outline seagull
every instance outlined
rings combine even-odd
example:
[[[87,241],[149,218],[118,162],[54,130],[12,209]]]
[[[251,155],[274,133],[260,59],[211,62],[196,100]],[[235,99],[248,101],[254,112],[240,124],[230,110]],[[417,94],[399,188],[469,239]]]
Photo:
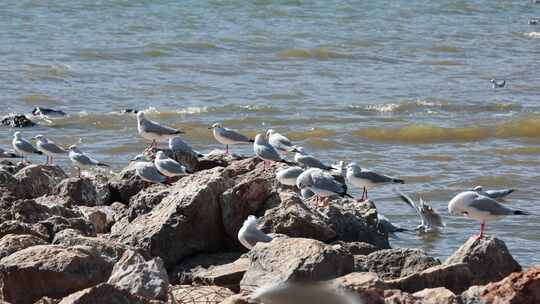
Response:
[[[179,137],[171,137],[173,138],[169,138],[169,149],[170,149],[174,152],[180,152],[184,154],[193,155],[197,157],[203,157],[204,155],[194,150],[193,149],[189,144],[184,141]]]
[[[318,201],[319,197],[328,197],[332,196],[337,195],[341,197],[351,197],[347,192],[347,186],[339,182],[330,174],[320,169],[316,168],[312,168],[303,172],[297,179],[296,183],[297,187],[301,190],[305,188],[309,189],[314,193]]]
[[[135,163],[134,167],[136,175],[142,179],[144,184],[142,188],[146,188],[148,182],[149,183],[168,184],[167,178],[160,173],[153,162],[148,161],[144,155],[140,154],[130,161]]]
[[[355,186],[359,188],[363,188],[363,192],[361,200],[368,200],[368,189],[376,186],[391,183],[395,183],[404,184],[403,180],[381,174],[362,168],[355,163],[350,163],[347,167],[347,172],[346,177],[349,182]]]
[[[338,163],[334,163],[331,167],[332,168],[330,171],[335,174],[340,175],[344,177],[346,177],[347,168],[344,161],[339,161]]]
[[[285,163],[291,165],[294,164],[282,158],[275,148],[267,142],[262,134],[257,134],[254,141],[253,148],[255,153],[259,158],[263,160],[265,169],[268,161],[272,161]]]
[[[47,117],[51,117],[54,116],[59,117],[66,116],[66,114],[64,111],[60,110],[56,110],[48,108],[40,107],[36,107],[32,110],[31,114],[35,116]]]
[[[419,202],[416,202],[402,192],[397,192],[401,200],[403,201],[415,210],[421,219],[421,224],[416,227],[415,230],[424,233],[437,232],[439,228],[446,227],[441,216],[426,202],[420,197]]]
[[[386,217],[380,213],[377,213],[377,224],[378,230],[385,234],[394,234],[398,232],[405,232],[410,230],[403,228],[396,226]]]
[[[296,148],[288,138],[279,133],[272,129],[268,129],[266,133],[266,136],[269,143],[271,145],[277,150],[282,153],[295,152],[297,151]]]
[[[14,139],[13,137],[12,145],[15,151],[21,156],[24,164],[25,157],[25,154],[35,154],[42,155],[43,153],[35,148],[30,142],[23,138],[21,133],[17,131],[17,132],[14,133]]]
[[[284,168],[276,173],[276,178],[281,184],[289,186],[296,186],[296,181],[299,175],[303,173],[305,171],[301,168],[296,166],[292,167]]]
[[[187,173],[186,167],[182,165],[176,161],[166,156],[163,151],[158,151],[154,160],[154,165],[162,175],[166,176],[168,180],[172,177],[183,175],[186,175]]]
[[[492,84],[492,88],[494,89],[499,88],[503,88],[505,86],[506,82],[506,80],[501,80],[491,79],[490,81]]]
[[[81,168],[86,168],[98,166],[103,167],[109,167],[108,165],[100,162],[88,156],[83,152],[75,145],[73,145],[69,147],[69,157],[73,164],[77,167],[78,171],[78,176],[80,179],[81,175]]]
[[[531,25],[538,25],[540,22],[540,18],[532,18],[528,20],[528,24]]]
[[[148,148],[157,147],[157,142],[168,138],[173,137],[179,134],[183,134],[183,131],[160,125],[156,122],[146,119],[143,111],[137,113],[138,134],[144,138],[153,141]]]
[[[261,242],[268,242],[272,241],[272,238],[257,228],[256,223],[257,225],[257,218],[251,214],[244,222],[241,228],[238,233],[238,239],[242,245],[248,249],[250,249],[254,247],[256,243]]]
[[[502,200],[507,196],[516,191],[514,190],[516,189],[512,189],[492,190],[483,190],[483,186],[477,186],[472,189],[472,190],[480,194],[496,200]]]
[[[237,131],[228,128],[224,128],[221,124],[215,123],[208,129],[213,129],[213,134],[216,140],[220,143],[226,145],[226,153],[229,154],[228,146],[236,144],[245,144],[254,142],[253,140],[246,136],[237,132]]]
[[[15,153],[6,151],[4,149],[0,148],[0,159],[5,158],[20,158],[20,156]]]
[[[295,162],[296,162],[302,165],[303,167],[308,168],[318,168],[324,170],[332,170],[332,167],[328,166],[324,164],[318,159],[313,156],[306,154],[303,148],[304,147],[298,147],[297,146],[296,151],[294,158]]]
[[[467,191],[457,194],[448,204],[448,209],[450,214],[457,216],[463,216],[480,221],[481,223],[479,236],[477,236],[477,240],[482,238],[486,222],[499,219],[509,215],[530,215],[530,213],[523,211],[509,208],[499,203],[495,200],[472,191]]]
[[[329,284],[315,283],[276,283],[272,285],[264,286],[257,288],[249,297],[254,303],[275,304],[334,304],[359,304],[364,302],[359,300],[356,296],[343,289],[337,288]]]
[[[58,145],[52,141],[50,141],[42,135],[36,135],[36,136],[32,138],[37,141],[36,145],[37,149],[43,153],[47,156],[46,164],[49,164],[49,159],[51,166],[53,163],[53,157],[56,156],[64,155],[68,153],[68,151],[62,147]]]

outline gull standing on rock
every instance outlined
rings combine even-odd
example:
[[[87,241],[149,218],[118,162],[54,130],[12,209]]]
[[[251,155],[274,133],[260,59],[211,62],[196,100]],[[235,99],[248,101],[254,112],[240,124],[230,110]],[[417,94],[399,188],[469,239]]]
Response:
[[[315,195],[318,203],[319,201],[319,197],[328,197],[332,196],[337,195],[341,197],[351,197],[347,192],[347,186],[339,182],[330,174],[320,169],[316,168],[312,168],[303,172],[297,179],[296,186],[301,190],[307,188],[311,190]],[[320,203],[319,206],[323,206]]]
[[[78,176],[80,179],[81,175],[81,169],[84,168],[89,168],[98,166],[99,167],[109,167],[108,165],[100,162],[90,157],[80,150],[76,145],[73,145],[69,147],[69,157],[76,168],[77,166],[78,172]]]
[[[16,154],[16,153],[5,151],[4,149],[0,148],[0,159],[5,158],[19,158],[22,157]]]
[[[368,189],[376,186],[385,184],[394,183],[404,184],[403,180],[381,174],[362,168],[355,163],[350,163],[347,167],[347,172],[346,177],[349,182],[355,186],[361,189],[363,188],[363,192],[361,200],[368,200]]]
[[[496,200],[502,200],[507,196],[516,191],[515,190],[515,189],[492,190],[483,190],[483,186],[477,186],[471,191],[474,191],[480,194]]]
[[[241,228],[238,233],[238,239],[242,245],[248,249],[250,249],[254,247],[256,243],[261,242],[268,242],[272,241],[272,238],[257,228],[256,223],[257,225],[257,218],[251,214],[244,222]]]
[[[155,149],[157,146],[157,142],[169,138],[173,137],[179,134],[183,134],[183,131],[172,128],[165,126],[163,126],[156,122],[146,119],[143,111],[137,113],[138,133],[144,138],[153,141],[149,147],[150,148],[154,147]]]
[[[35,154],[42,155],[43,153],[35,148],[30,142],[23,138],[21,133],[17,131],[17,132],[14,133],[14,137],[12,143],[12,145],[14,149],[17,153],[21,155],[23,163],[24,163],[25,159],[25,154]]]
[[[296,162],[302,165],[303,167],[308,168],[318,168],[324,170],[332,170],[333,168],[324,164],[318,159],[311,155],[309,155],[304,151],[303,147],[298,147],[297,146],[296,151],[294,158],[295,162]]]
[[[289,186],[296,186],[296,181],[299,175],[303,173],[305,171],[301,168],[296,166],[292,167],[290,167],[279,170],[276,174],[276,178],[281,184]]]
[[[221,124],[215,123],[208,129],[213,129],[213,134],[216,140],[220,143],[226,145],[226,152],[228,155],[229,151],[228,146],[236,144],[246,144],[254,142],[253,140],[246,136],[237,132],[237,131],[228,128],[224,128]]]
[[[295,152],[297,151],[296,148],[288,138],[279,133],[272,129],[268,129],[266,133],[267,139],[270,145],[271,145],[277,150],[282,153]]]
[[[170,158],[162,151],[158,151],[154,160],[154,165],[162,175],[166,176],[168,181],[170,181],[170,178],[187,174],[186,167],[182,165],[176,161]]]
[[[415,202],[408,196],[401,192],[398,192],[399,198],[415,210],[421,219],[421,224],[414,230],[424,233],[436,232],[440,228],[444,228],[445,225],[441,216],[426,202],[420,197],[419,202]]]
[[[180,152],[184,154],[192,155],[198,157],[203,157],[204,155],[194,150],[193,149],[189,144],[184,141],[179,137],[173,137],[169,139],[169,149],[170,149],[174,152]]]
[[[49,140],[42,135],[38,135],[32,138],[36,140],[36,144],[37,150],[41,151],[43,153],[47,156],[46,164],[49,164],[49,159],[51,166],[53,163],[53,157],[56,156],[60,156],[65,155],[69,152],[68,151],[54,142]]]
[[[509,215],[529,215],[529,213],[524,211],[511,209],[499,203],[493,199],[479,194],[473,191],[465,191],[455,196],[448,204],[448,209],[450,214],[458,216],[462,216],[481,221],[480,232],[476,239],[480,239],[483,235],[486,222],[499,219]]]
[[[148,183],[168,184],[167,177],[163,176],[156,167],[154,163],[147,160],[144,155],[140,154],[135,157],[135,158],[130,161],[136,162],[134,166],[136,175],[142,179],[144,183],[142,188],[146,188]]]
[[[264,138],[263,134],[257,134],[253,146],[254,152],[259,158],[263,160],[265,170],[267,165],[267,161],[272,161],[285,163],[291,165],[294,164],[282,158],[275,148],[267,142]]]

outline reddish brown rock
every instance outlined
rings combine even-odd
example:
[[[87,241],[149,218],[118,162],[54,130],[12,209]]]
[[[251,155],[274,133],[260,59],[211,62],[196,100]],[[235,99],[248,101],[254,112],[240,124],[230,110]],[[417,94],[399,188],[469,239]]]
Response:
[[[15,174],[14,176],[19,182],[19,189],[18,193],[24,198],[35,198],[52,193],[54,187],[64,179],[68,177],[64,171],[59,166],[39,165],[28,165]]]
[[[384,303],[384,290],[389,287],[380,279],[376,273],[366,272],[354,272],[328,282],[337,288],[344,288],[359,296],[365,303],[370,303],[375,304]]]
[[[41,238],[37,237],[33,235],[23,234],[9,234],[4,236],[0,240],[0,259],[10,255],[11,254],[26,248],[37,245],[46,245],[47,243]]]
[[[499,282],[491,283],[485,286],[480,293],[480,298],[489,304],[519,304],[540,303],[540,267],[534,267],[525,272],[513,273]]]

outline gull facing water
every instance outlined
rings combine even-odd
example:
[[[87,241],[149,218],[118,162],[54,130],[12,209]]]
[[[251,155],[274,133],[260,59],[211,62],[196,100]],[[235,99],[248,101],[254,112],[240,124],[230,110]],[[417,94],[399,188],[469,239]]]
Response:
[[[256,223],[257,225],[257,218],[251,214],[244,222],[241,228],[238,233],[238,239],[242,245],[248,249],[252,248],[259,242],[268,242],[272,241],[272,238],[257,228]]]
[[[102,167],[108,167],[108,165],[98,161],[94,159],[87,155],[79,149],[76,145],[69,146],[69,157],[74,165],[78,170],[78,177],[81,178],[81,168]]]
[[[216,140],[220,143],[226,145],[226,152],[228,155],[229,151],[228,146],[236,144],[245,144],[252,143],[253,140],[246,136],[236,131],[231,129],[225,128],[219,123],[215,123],[208,129],[213,129],[213,134]]]
[[[279,133],[272,129],[268,129],[266,133],[267,139],[270,145],[271,145],[277,150],[282,153],[295,152],[296,148],[288,138]]]
[[[14,133],[14,137],[12,141],[12,145],[15,151],[22,157],[24,163],[26,153],[27,154],[35,154],[42,155],[43,153],[35,148],[29,141],[23,138],[21,133],[17,131],[17,132]]]
[[[140,136],[148,140],[152,141],[150,148],[157,147],[157,142],[173,137],[179,134],[183,134],[184,132],[176,129],[161,125],[158,123],[145,118],[144,112],[137,112],[137,124],[138,132]]]
[[[135,162],[134,166],[136,175],[142,179],[144,183],[143,188],[146,188],[146,183],[152,183],[167,184],[167,178],[159,172],[159,170],[155,167],[154,163],[147,160],[144,155],[140,154],[142,155],[138,155],[130,161]]]
[[[362,168],[355,163],[350,163],[347,167],[347,172],[346,177],[349,182],[355,186],[361,189],[363,188],[363,192],[361,200],[365,200],[368,199],[368,190],[379,185],[394,183],[404,184],[403,180],[381,174]]]
[[[176,161],[170,158],[162,151],[158,151],[154,160],[154,164],[155,166],[161,174],[169,178],[182,175],[186,175],[187,173],[186,167],[185,167]]]
[[[68,150],[65,149],[54,142],[49,140],[42,135],[38,135],[32,138],[36,140],[36,148],[40,151],[47,156],[46,164],[53,164],[53,158],[56,156],[63,156],[67,154]]]

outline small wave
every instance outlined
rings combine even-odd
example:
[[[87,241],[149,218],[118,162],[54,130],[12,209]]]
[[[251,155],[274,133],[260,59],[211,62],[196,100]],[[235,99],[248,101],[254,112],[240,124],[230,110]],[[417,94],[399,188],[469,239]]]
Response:
[[[521,147],[513,148],[501,149],[497,149],[496,148],[495,153],[502,155],[540,155],[540,147],[536,146],[531,146],[527,147]]]
[[[453,112],[465,112],[469,113],[486,112],[502,112],[506,113],[513,110],[522,109],[521,105],[514,103],[493,103],[471,104],[464,104],[452,103],[445,101],[415,100],[417,101],[405,101],[394,103],[372,104],[364,106],[351,106],[345,111],[350,111],[350,109],[363,111],[385,113],[412,113],[422,111],[432,114],[436,114],[440,111]]]
[[[287,135],[291,140],[300,141],[312,138],[326,138],[331,137],[337,134],[337,132],[332,130],[322,129],[310,129],[312,130],[300,131],[296,131],[287,133]]]
[[[307,59],[326,60],[333,59],[345,59],[352,58],[352,55],[331,51],[325,48],[315,48],[313,49],[291,49],[282,51],[278,54],[281,59],[292,59],[296,58]]]
[[[530,38],[540,38],[540,32],[527,32],[529,33],[524,33],[525,35],[526,36]]]
[[[459,61],[451,60],[429,60],[425,61],[422,61],[419,63],[427,65],[444,66],[458,66],[465,65],[465,63]]]
[[[431,51],[441,53],[457,53],[462,52],[462,49],[457,47],[446,45],[437,45],[439,46],[434,46],[430,48]]]

